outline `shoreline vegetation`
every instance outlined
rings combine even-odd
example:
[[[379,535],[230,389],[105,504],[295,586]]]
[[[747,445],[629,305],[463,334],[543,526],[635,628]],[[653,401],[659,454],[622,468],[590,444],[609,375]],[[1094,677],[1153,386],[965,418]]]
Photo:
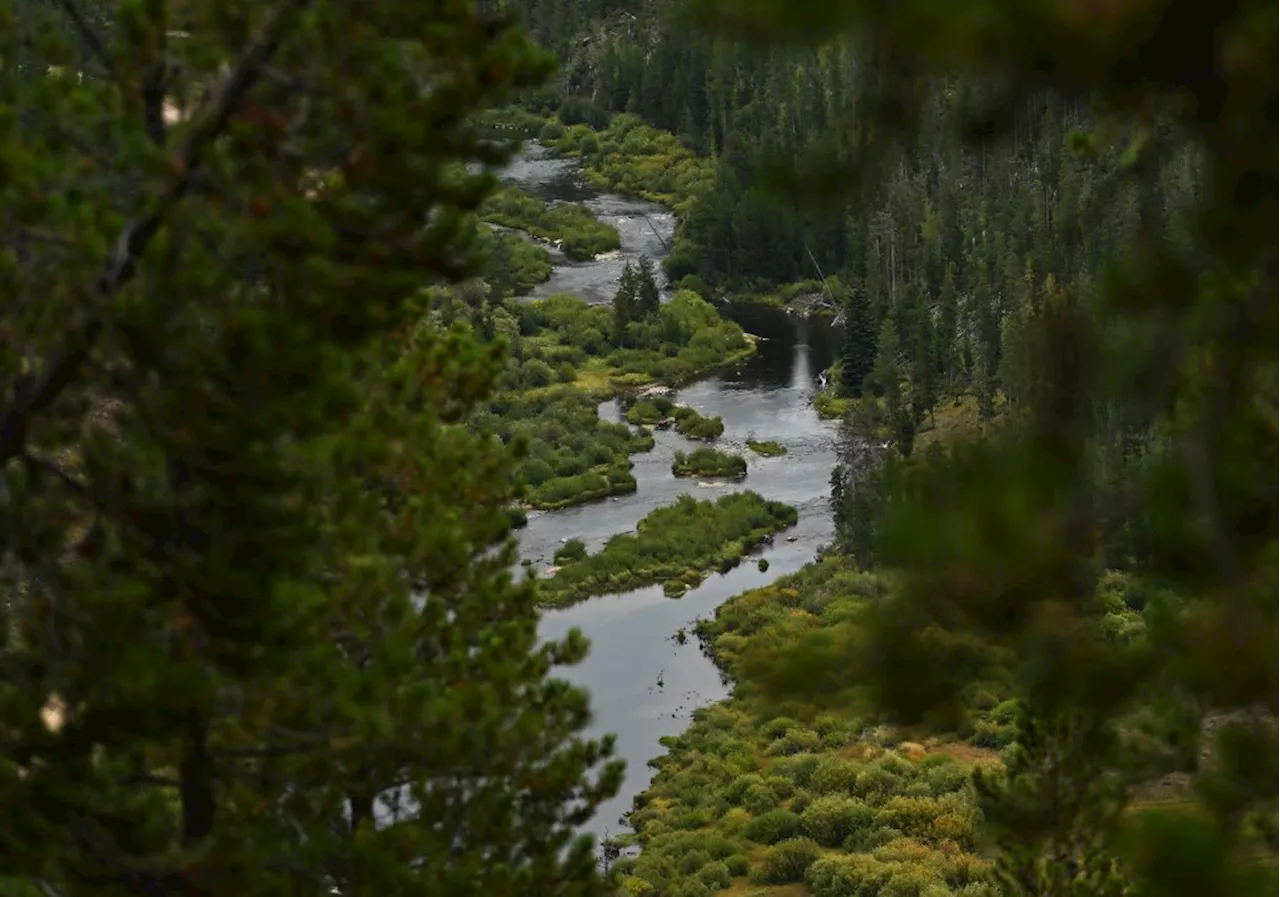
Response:
[[[499,289],[520,296],[528,294],[535,286],[548,280],[552,274],[553,266],[550,254],[546,248],[512,232],[495,230],[488,227],[479,227],[476,232],[480,251],[490,260],[489,280],[502,284]]]
[[[715,178],[715,163],[685,146],[675,135],[649,126],[632,114],[616,114],[605,128],[594,129],[586,124],[565,125],[554,115],[540,115],[518,106],[492,111],[487,118],[496,129],[517,131],[529,139],[534,139],[560,157],[578,158],[587,181],[600,190],[624,194],[667,206],[682,221],[701,192],[710,189]],[[807,316],[836,316],[837,310],[830,297],[843,289],[836,277],[808,279],[757,290],[713,291],[695,281],[684,284],[716,304],[754,305],[781,308]],[[684,243],[678,231],[673,246]]]
[[[851,657],[868,636],[868,612],[887,597],[893,583],[884,576],[860,571],[850,557],[830,556],[764,587],[731,597],[693,630],[721,672],[735,683],[730,699],[695,711],[692,724],[680,735],[660,739],[667,753],[649,762],[658,775],[634,800],[628,820],[634,830],[613,840],[616,846],[642,846],[641,854],[618,861],[622,894],[685,893],[690,879],[699,894],[789,886],[815,897],[841,897],[863,893],[962,894],[966,897],[995,897],[999,892],[990,860],[981,855],[980,812],[972,775],[979,770],[997,774],[1013,754],[1020,705],[1013,697],[1012,672],[995,663],[986,680],[973,683],[960,693],[960,721],[955,727],[902,729],[883,724],[857,676],[840,674],[841,659]],[[1121,573],[1100,580],[1099,599],[1106,612],[1102,625],[1122,640],[1143,630],[1142,614],[1132,608],[1132,582]]]
[[[562,607],[599,595],[620,593],[675,580],[690,588],[700,583],[708,571],[724,572],[734,567],[754,548],[769,541],[775,533],[794,525],[798,519],[797,509],[780,502],[767,500],[752,491],[741,491],[713,500],[700,500],[682,494],[674,504],[655,509],[638,522],[635,533],[615,534],[600,551],[564,565],[552,576],[539,580],[539,598],[543,606]]]
[[[711,441],[723,434],[724,426],[721,417],[704,417],[692,407],[678,404],[666,396],[656,396],[639,399],[627,409],[626,418],[629,423],[642,426],[651,426],[661,429],[673,428],[680,434],[694,440]]]
[[[479,210],[480,217],[484,221],[519,230],[558,246],[568,258],[577,261],[592,260],[595,256],[620,249],[620,237],[616,228],[598,220],[585,205],[565,203],[549,204],[514,185],[504,184],[488,197]]]
[[[674,476],[687,478],[694,477],[723,477],[741,479],[747,477],[747,462],[741,455],[721,452],[708,447],[702,447],[688,453],[676,451],[671,469]]]
[[[690,880],[700,895],[790,886],[818,897],[839,897],[855,893],[962,893],[976,897],[996,897],[990,864],[977,855],[977,803],[969,780],[974,763],[991,769],[1012,737],[1013,702],[1000,702],[998,689],[989,690],[970,701],[982,707],[962,737],[947,739],[923,733],[903,733],[878,724],[857,688],[839,691],[820,704],[770,699],[767,661],[807,641],[842,639],[860,612],[885,594],[887,583],[875,575],[858,572],[845,558],[830,558],[761,588],[732,597],[694,629],[722,673],[736,682],[728,700],[694,711],[694,721],[682,734],[661,739],[668,752],[649,763],[658,770],[650,786],[636,797],[628,819],[634,831],[614,839],[616,846],[642,845],[642,853],[618,861],[622,894],[685,893]]]
[[[690,291],[681,291],[659,309],[652,320],[630,324],[619,347],[611,310],[564,294],[533,301],[506,300],[500,307],[477,311],[458,300],[447,307],[445,315],[470,321],[470,325],[507,343],[506,360],[497,395],[471,417],[471,425],[500,439],[505,444],[520,444],[526,453],[518,467],[517,485],[524,489],[523,505],[529,509],[556,510],[635,491],[629,456],[653,448],[653,434],[599,419],[598,405],[602,400],[657,382],[672,384],[683,382],[750,355],[756,346],[737,324],[722,319],[714,307]],[[677,424],[704,433],[723,431],[722,421],[684,413]]]
[[[633,493],[637,487],[628,456],[653,449],[653,435],[599,419],[595,399],[581,390],[568,388],[538,395],[507,394],[496,397],[483,412],[472,419],[475,429],[499,437],[504,444],[519,443],[525,450],[516,472],[517,486],[523,489],[527,508],[554,510],[614,495]]]
[[[749,437],[746,444],[748,449],[758,455],[765,457],[779,457],[787,454],[787,448],[778,442],[774,441],[757,441]]]
[[[608,306],[591,304],[565,293],[534,301],[508,301],[501,309],[508,337],[520,341],[509,346],[509,365],[535,376],[523,378],[526,388],[545,388],[555,383],[571,383],[601,396],[658,383],[673,386],[743,360],[755,352],[755,339],[744,333],[740,326],[721,317],[715,307],[692,291],[681,290],[659,309],[652,319],[631,323],[623,335],[615,332],[614,312]],[[547,375],[540,364],[549,364],[553,370]]]

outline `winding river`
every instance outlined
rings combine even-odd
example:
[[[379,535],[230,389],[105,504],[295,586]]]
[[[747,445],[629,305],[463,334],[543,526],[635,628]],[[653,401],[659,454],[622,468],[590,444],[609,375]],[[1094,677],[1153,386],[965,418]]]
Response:
[[[617,734],[617,754],[628,763],[623,790],[599,812],[589,827],[596,835],[626,831],[622,816],[652,777],[647,761],[663,752],[658,739],[683,731],[694,709],[728,696],[717,670],[692,637],[680,645],[675,635],[734,594],[761,586],[806,564],[833,535],[827,497],[834,455],[835,423],[820,420],[810,404],[818,375],[834,361],[835,336],[829,327],[774,309],[749,308],[732,313],[745,330],[760,338],[754,357],[680,389],[677,399],[704,414],[722,416],[726,429],[717,446],[744,454],[750,467],[744,485],[676,478],[669,472],[674,452],[692,445],[673,431],[657,431],[654,450],[633,457],[638,488],[634,494],[554,512],[534,512],[519,536],[522,557],[545,569],[560,542],[578,537],[594,552],[613,534],[631,531],[643,516],[686,492],[706,499],[736,488],[747,488],[797,507],[800,521],[757,555],[769,560],[768,572],[759,572],[754,556],[727,574],[711,576],[679,599],[665,598],[659,586],[588,600],[571,608],[544,614],[540,629],[545,638],[558,638],[576,626],[591,640],[591,653],[581,665],[556,671],[564,678],[589,689],[595,716],[589,735]],[[581,176],[576,161],[552,157],[535,144],[508,168],[505,176],[545,200],[584,202],[600,219],[615,225],[620,232],[622,251],[592,262],[572,263],[560,256],[551,279],[536,290],[535,297],[567,291],[597,304],[612,299],[623,264],[644,254],[660,260],[675,228],[674,215],[660,205],[593,190]],[[745,441],[750,436],[780,441],[789,451],[779,458],[762,458],[746,450]],[[600,407],[602,418],[621,421],[620,408],[611,400]]]

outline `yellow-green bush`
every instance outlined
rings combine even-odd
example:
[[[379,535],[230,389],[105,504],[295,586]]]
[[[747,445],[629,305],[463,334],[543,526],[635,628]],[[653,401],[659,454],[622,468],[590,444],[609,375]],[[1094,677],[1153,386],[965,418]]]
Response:
[[[764,854],[758,867],[753,870],[751,877],[753,881],[764,884],[784,884],[803,881],[808,868],[820,855],[819,846],[810,839],[801,837],[782,841],[769,848]]]

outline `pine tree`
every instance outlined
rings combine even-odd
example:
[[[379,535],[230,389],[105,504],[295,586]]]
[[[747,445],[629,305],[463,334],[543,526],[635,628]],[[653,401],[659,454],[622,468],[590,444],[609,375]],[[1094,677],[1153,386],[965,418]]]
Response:
[[[865,381],[874,368],[876,356],[876,336],[869,303],[862,291],[856,290],[850,293],[844,304],[845,320],[841,348],[841,388],[845,395],[856,398],[862,396]]]
[[[629,261],[624,264],[619,281],[619,285],[612,301],[614,316],[614,343],[619,346],[623,345],[627,325],[639,317],[638,306],[639,283],[636,270]]]
[[[899,358],[900,348],[898,329],[892,315],[885,317],[878,336],[876,350],[876,358],[872,374],[877,393],[885,398],[886,407],[892,417],[901,406],[902,402],[901,386],[902,374]]]
[[[655,276],[654,265],[648,255],[641,255],[635,273],[634,313],[637,318],[645,318],[656,314],[660,306],[660,291]]]
[[[958,346],[959,336],[959,305],[955,279],[956,275],[955,264],[948,263],[938,298],[938,314],[935,339],[938,369],[941,380],[941,397],[953,397],[958,405],[961,395],[960,383],[963,373],[963,363]]]
[[[578,828],[617,786],[617,768],[592,775],[609,746],[580,739],[588,717],[585,695],[545,677],[554,664],[582,657],[581,639],[540,646],[533,587],[510,579],[508,454],[455,424],[494,383],[498,358],[461,324],[443,333],[421,287],[475,273],[471,217],[512,148],[480,140],[472,113],[545,76],[548,66],[517,31],[462,4],[196,0],[119,5],[119,20],[42,18],[75,6],[5,4],[0,39],[0,108],[8,122],[0,203],[10,211],[0,354],[0,569],[5,595],[0,653],[0,797],[7,813],[0,848],[0,891],[27,894],[606,894]],[[84,58],[84,79],[48,65]]]

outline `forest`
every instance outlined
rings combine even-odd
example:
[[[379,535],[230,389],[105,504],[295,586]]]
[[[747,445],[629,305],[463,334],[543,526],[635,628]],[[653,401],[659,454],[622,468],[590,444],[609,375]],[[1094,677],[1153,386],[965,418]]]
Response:
[[[628,894],[775,893],[862,894],[1123,893],[1137,881],[1154,893],[1189,893],[1177,875],[1216,869],[1218,892],[1272,887],[1276,848],[1275,765],[1252,766],[1246,755],[1272,756],[1275,739],[1274,608],[1275,307],[1274,140],[1274,82],[1232,105],[1165,56],[1146,105],[1086,61],[1124,46],[1119,29],[1053,61],[1055,77],[1029,77],[1011,46],[994,66],[932,67],[894,41],[913,42],[910,12],[869,34],[845,27],[836,3],[801,21],[778,3],[744,12],[724,3],[517,2],[532,33],[561,58],[554,85],[520,102],[545,144],[577,157],[600,184],[667,202],[681,221],[664,269],[674,284],[719,302],[760,302],[831,311],[843,348],[814,405],[840,421],[841,462],[831,478],[836,537],[831,563],[876,579],[847,580],[828,620],[826,585],[807,575],[751,605],[795,608],[776,631],[736,623],[731,600],[699,634],[736,685],[730,704],[708,710],[671,748],[618,845],[641,844],[639,858],[619,860]],[[943,762],[958,738],[998,759],[915,823],[894,820],[858,785],[809,792],[795,775],[772,776],[771,757],[841,749],[851,777],[905,776],[901,801],[940,798],[911,777]],[[836,844],[821,822],[803,819],[817,796],[883,836]],[[1220,656],[1222,628],[1257,627],[1255,639],[1232,637],[1251,673]],[[1186,27],[1226,28],[1175,3],[1165,12]],[[1273,42],[1232,73],[1244,83],[1275,55]],[[1030,5],[1009,16],[1061,37]],[[672,413],[653,402],[632,407],[638,420]],[[1216,787],[1232,791],[1231,809],[1205,796]],[[880,140],[858,126],[878,114]]]
[[[0,897],[484,894],[488,897],[1132,897],[1275,894],[1277,886],[1277,406],[1277,5],[1128,0],[1104,3],[824,0],[489,0],[452,4],[334,0],[0,0],[0,290],[0,801]],[[579,627],[546,637],[552,613],[683,607],[728,571],[757,586],[727,599],[653,650],[704,651],[731,691],[661,743],[619,833],[588,833],[624,783],[617,736],[602,733],[594,684],[569,684],[591,649]],[[839,335],[838,358],[782,391],[836,443],[829,497],[788,504],[760,484],[814,453],[784,432],[748,433],[733,405],[708,406],[698,383],[738,371],[771,346],[732,320],[752,305]],[[662,204],[677,220],[660,262],[623,245],[622,220],[503,181],[526,139],[577,165],[593,190]],[[671,493],[605,534],[542,529],[543,571],[520,539],[544,524],[634,498],[646,457]],[[540,289],[556,268],[626,252],[610,302]],[[830,507],[829,543],[788,561],[784,549]]]

